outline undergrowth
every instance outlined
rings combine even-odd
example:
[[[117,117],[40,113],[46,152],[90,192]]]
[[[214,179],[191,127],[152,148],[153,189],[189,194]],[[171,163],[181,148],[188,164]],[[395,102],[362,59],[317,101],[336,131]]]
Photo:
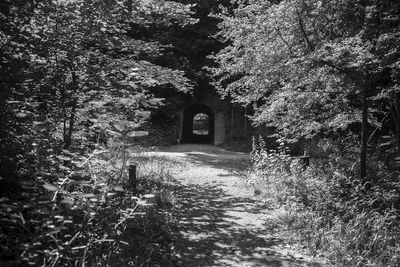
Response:
[[[247,182],[255,188],[255,193],[260,195],[272,204],[279,206],[281,211],[278,217],[279,223],[284,225],[291,234],[302,241],[312,250],[329,258],[335,266],[400,266],[400,182],[398,173],[385,169],[384,165],[376,161],[369,164],[369,180],[360,181],[357,171],[356,154],[354,157],[332,154],[330,160],[315,159],[307,168],[299,159],[290,156],[287,149],[282,143],[277,150],[266,150],[264,140],[254,141],[253,150],[251,155],[252,165],[247,174]]]
[[[0,199],[1,226],[0,239],[0,262],[6,266],[174,266],[174,234],[177,223],[169,211],[174,202],[174,197],[165,185],[173,180],[167,166],[178,164],[169,159],[152,155],[148,151],[138,147],[128,149],[117,147],[95,150],[85,157],[66,151],[51,159],[52,164],[39,164],[47,167],[34,174],[28,175],[12,185],[8,184]],[[135,191],[129,189],[127,168],[130,164],[138,165],[138,184]]]

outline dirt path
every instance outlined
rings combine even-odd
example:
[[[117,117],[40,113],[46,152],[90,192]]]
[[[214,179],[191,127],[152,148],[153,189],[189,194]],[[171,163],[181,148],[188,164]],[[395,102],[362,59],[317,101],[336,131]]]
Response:
[[[164,148],[160,154],[177,159],[183,163],[183,168],[175,172],[175,176],[181,184],[176,191],[177,202],[175,212],[180,221],[180,238],[177,250],[183,266],[325,266],[306,256],[295,250],[269,226],[268,221],[271,221],[271,210],[263,202],[253,199],[251,192],[242,185],[240,178],[240,172],[248,165],[248,154],[233,152],[208,145],[181,145]]]

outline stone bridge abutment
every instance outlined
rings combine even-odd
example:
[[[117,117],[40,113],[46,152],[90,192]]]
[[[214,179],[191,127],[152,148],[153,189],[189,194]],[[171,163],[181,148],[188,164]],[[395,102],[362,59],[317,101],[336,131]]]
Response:
[[[228,101],[222,99],[214,92],[210,92],[199,96],[194,96],[182,107],[179,115],[178,130],[179,139],[181,143],[203,143],[217,145],[222,145],[231,144],[234,142],[247,142],[248,140],[250,124],[248,120],[245,108],[233,104]],[[203,124],[205,128],[200,131],[196,127],[201,124],[196,118],[196,116],[208,117]]]

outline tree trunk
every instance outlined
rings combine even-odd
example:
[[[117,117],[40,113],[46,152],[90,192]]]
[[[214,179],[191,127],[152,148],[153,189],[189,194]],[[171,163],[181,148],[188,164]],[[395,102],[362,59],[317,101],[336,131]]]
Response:
[[[296,13],[298,18],[299,24],[299,26],[305,40],[307,46],[310,52],[313,52],[315,50],[315,46],[314,45],[309,38],[307,34],[305,26],[303,20],[299,11],[297,9]]]
[[[392,106],[392,115],[393,121],[395,125],[396,131],[397,147],[400,152],[400,93],[395,93],[394,96],[394,100]]]
[[[64,148],[67,149],[71,146],[72,142],[72,137],[74,129],[75,119],[75,115],[77,107],[77,99],[76,94],[78,86],[78,82],[76,74],[74,69],[72,65],[71,64],[70,70],[71,69],[72,81],[72,85],[73,89],[72,94],[73,101],[72,99],[71,113],[69,119],[69,123],[68,132],[63,134],[65,134],[64,143]]]
[[[77,104],[77,100],[75,96],[74,99],[72,103],[71,114],[70,113],[68,132],[66,133],[66,137],[64,141],[64,148],[67,149],[71,146],[72,142],[72,135],[74,130],[75,116]]]
[[[367,93],[368,89],[367,86],[363,86],[362,91],[362,123],[361,142],[360,163],[360,176],[361,180],[362,180],[366,179],[367,175],[367,154],[368,126],[368,110]]]

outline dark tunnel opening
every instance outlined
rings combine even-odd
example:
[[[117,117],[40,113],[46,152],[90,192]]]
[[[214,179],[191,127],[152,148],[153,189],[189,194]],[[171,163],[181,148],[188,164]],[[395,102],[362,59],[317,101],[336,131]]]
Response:
[[[191,106],[184,111],[183,123],[182,138],[181,143],[193,143],[212,144],[214,139],[214,115],[210,107],[201,104]]]

